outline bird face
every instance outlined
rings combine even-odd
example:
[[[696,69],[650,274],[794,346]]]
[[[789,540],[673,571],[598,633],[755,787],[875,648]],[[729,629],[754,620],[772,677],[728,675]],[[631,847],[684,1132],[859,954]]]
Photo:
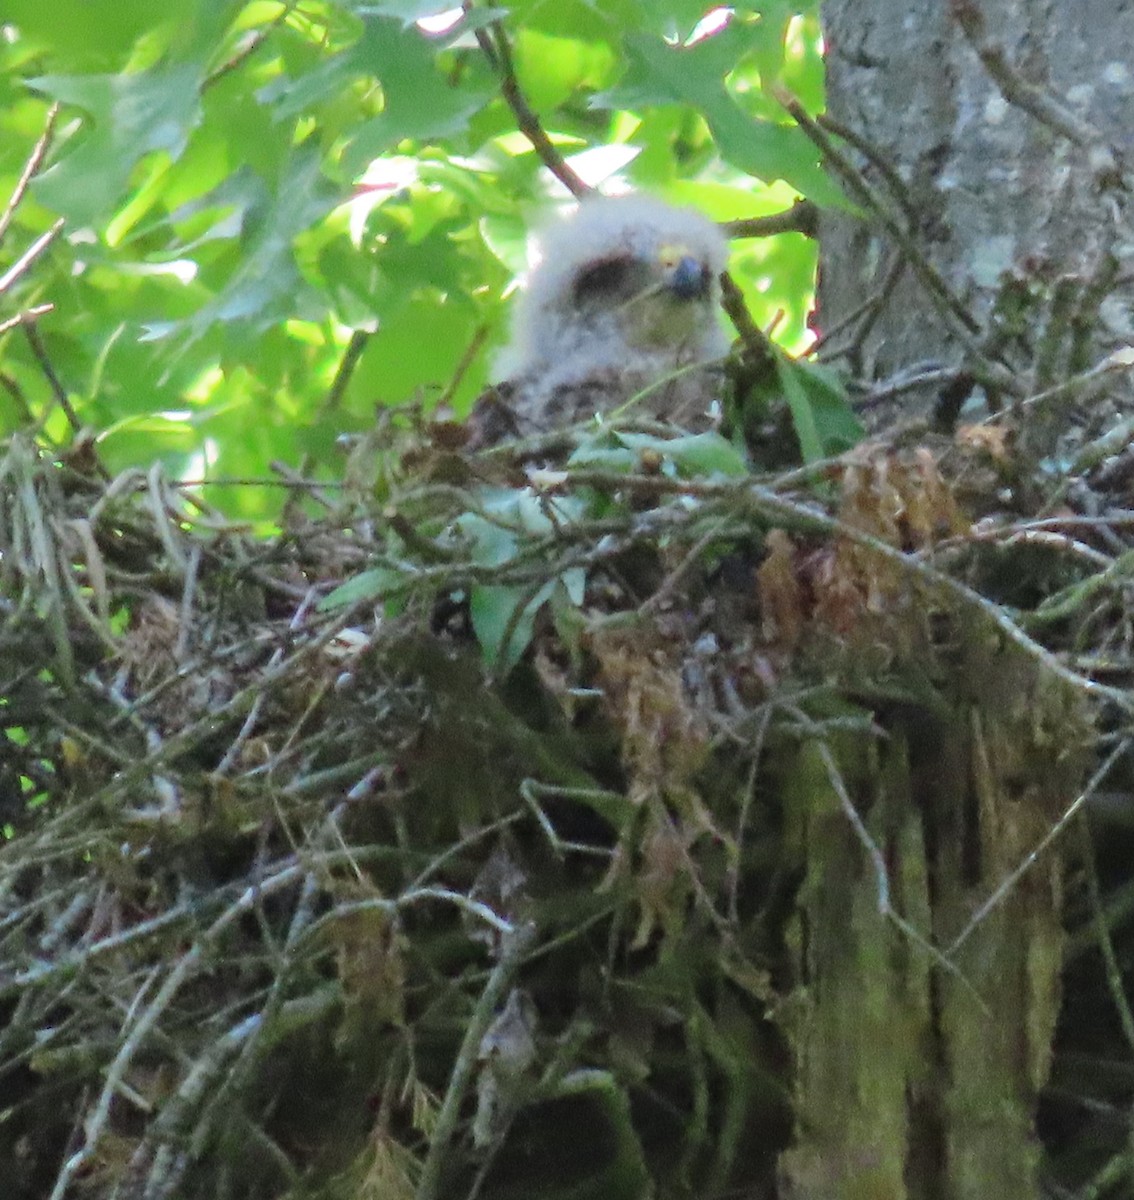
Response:
[[[583,413],[615,410],[632,397],[648,396],[641,411],[664,412],[679,420],[705,411],[720,391],[713,365],[727,352],[729,341],[717,319],[718,279],[726,267],[728,244],[721,231],[702,214],[639,194],[610,198],[593,197],[543,229],[533,243],[533,263],[515,307],[512,339],[497,361],[497,379],[514,381],[517,397],[516,408],[530,428],[545,428]]]
[[[621,253],[585,263],[572,282],[572,307],[584,321],[615,320],[628,345],[642,347],[678,346],[693,322],[690,306],[710,308],[713,274],[710,264],[681,244],[666,244],[656,254],[640,255]]]

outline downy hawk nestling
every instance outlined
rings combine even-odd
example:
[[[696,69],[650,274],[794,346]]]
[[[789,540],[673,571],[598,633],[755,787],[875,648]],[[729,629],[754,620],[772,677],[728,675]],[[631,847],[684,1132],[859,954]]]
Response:
[[[719,277],[727,262],[727,239],[703,214],[641,195],[584,199],[575,211],[547,227],[535,240],[533,262],[515,309],[512,340],[496,363],[501,381],[473,413],[473,443],[487,444],[506,436],[526,436],[545,432],[618,408],[634,399],[633,412],[689,425],[705,424],[707,411],[720,392],[720,362],[730,343],[718,322]]]

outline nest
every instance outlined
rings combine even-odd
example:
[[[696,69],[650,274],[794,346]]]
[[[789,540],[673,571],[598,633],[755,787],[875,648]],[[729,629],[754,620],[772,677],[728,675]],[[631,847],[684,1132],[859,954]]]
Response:
[[[9,1197],[383,1197],[682,1194],[772,1190],[777,1159],[792,1139],[791,1038],[775,1013],[799,982],[790,921],[807,854],[788,837],[783,798],[806,746],[834,747],[824,770],[866,864],[879,848],[856,820],[839,745],[878,742],[882,707],[922,706],[915,689],[954,689],[992,637],[1060,690],[1056,737],[1080,751],[1084,726],[1065,719],[1092,692],[1118,713],[1125,693],[1086,663],[1130,661],[1120,582],[1077,526],[1000,521],[976,531],[955,500],[959,479],[997,470],[988,446],[967,449],[948,484],[930,453],[877,446],[840,465],[757,477],[718,436],[588,429],[565,466],[531,467],[547,455],[504,450],[468,460],[435,442],[389,457],[360,497],[292,505],[278,533],[254,537],[154,471],[105,481],[89,462],[62,461],[19,438],[0,460],[0,815],[6,835],[0,893],[1,1169]],[[1030,604],[1032,634],[1005,613]]]

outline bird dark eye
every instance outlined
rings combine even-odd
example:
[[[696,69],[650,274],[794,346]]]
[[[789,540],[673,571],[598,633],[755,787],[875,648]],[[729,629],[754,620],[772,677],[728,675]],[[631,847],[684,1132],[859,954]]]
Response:
[[[582,270],[575,280],[574,291],[576,302],[584,302],[589,299],[618,293],[624,289],[629,279],[634,260],[629,258],[611,258],[591,264]]]

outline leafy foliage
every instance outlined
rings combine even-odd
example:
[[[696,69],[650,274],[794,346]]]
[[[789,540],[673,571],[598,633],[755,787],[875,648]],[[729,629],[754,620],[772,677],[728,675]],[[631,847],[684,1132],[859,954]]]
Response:
[[[648,188],[726,221],[781,211],[799,191],[821,202],[836,198],[811,145],[770,96],[771,85],[784,82],[813,106],[822,99],[814,4],[778,3],[709,12],[699,0],[538,3],[444,13],[444,0],[388,0],[377,3],[188,0],[175,8],[149,0],[107,6],[11,0],[0,40],[0,196],[11,192],[54,102],[60,106],[48,157],[0,247],[0,272],[62,216],[64,234],[5,294],[0,320],[49,302],[55,310],[39,321],[43,346],[73,411],[66,415],[19,328],[0,334],[0,433],[39,423],[60,444],[81,424],[97,432],[102,459],[112,471],[160,458],[174,475],[220,479],[263,477],[270,462],[303,463],[319,478],[340,475],[336,436],[372,427],[375,409],[411,400],[465,411],[485,382],[506,322],[506,296],[523,261],[528,220],[562,195],[525,137],[501,86],[510,71],[554,146],[589,183]],[[732,268],[758,325],[771,326],[788,348],[802,346],[815,258],[809,240],[792,233],[738,243]],[[228,488],[213,494],[227,509],[259,516],[275,507],[261,491]]]

